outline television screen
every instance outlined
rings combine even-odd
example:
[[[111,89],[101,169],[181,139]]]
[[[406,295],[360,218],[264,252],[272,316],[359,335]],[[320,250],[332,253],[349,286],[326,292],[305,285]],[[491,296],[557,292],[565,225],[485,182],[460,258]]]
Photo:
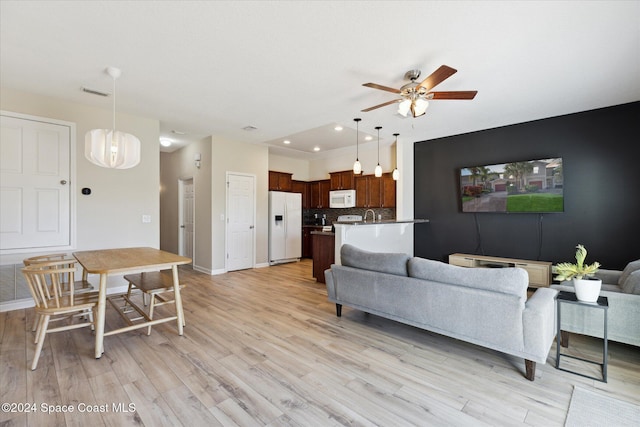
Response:
[[[460,170],[460,184],[462,207],[463,212],[539,213],[558,212],[564,212],[562,158],[551,158],[549,159],[533,160],[499,164],[465,167]]]

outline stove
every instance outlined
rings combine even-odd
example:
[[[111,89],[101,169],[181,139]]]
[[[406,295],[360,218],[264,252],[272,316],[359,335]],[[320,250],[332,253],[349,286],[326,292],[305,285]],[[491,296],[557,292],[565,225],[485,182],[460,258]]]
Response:
[[[361,215],[340,215],[342,216],[338,216],[337,221],[340,222],[361,222],[363,218]]]

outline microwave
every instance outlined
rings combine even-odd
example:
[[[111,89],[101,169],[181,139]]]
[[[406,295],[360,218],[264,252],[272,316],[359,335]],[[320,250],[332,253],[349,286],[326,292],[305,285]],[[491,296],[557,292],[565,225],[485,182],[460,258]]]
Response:
[[[356,190],[335,190],[329,192],[329,208],[348,208],[355,207],[356,199]]]

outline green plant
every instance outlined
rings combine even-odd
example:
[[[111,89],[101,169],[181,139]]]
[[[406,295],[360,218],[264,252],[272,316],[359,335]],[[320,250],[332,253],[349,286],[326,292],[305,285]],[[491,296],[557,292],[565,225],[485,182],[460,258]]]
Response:
[[[553,269],[556,275],[555,280],[561,281],[570,280],[574,278],[579,279],[583,279],[583,277],[589,277],[594,275],[598,270],[600,266],[600,262],[595,262],[587,266],[584,262],[586,258],[587,252],[586,248],[582,245],[578,243],[575,256],[576,260],[576,264],[566,262],[557,264]]]

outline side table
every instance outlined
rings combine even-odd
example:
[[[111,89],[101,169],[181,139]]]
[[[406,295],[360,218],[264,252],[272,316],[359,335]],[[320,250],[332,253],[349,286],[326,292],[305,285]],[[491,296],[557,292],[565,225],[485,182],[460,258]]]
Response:
[[[556,344],[557,348],[556,361],[556,369],[557,369],[583,376],[584,377],[607,383],[607,364],[608,360],[607,356],[608,352],[607,323],[608,303],[607,297],[600,296],[596,302],[590,303],[577,300],[575,293],[563,291],[560,291],[557,296],[557,331]],[[603,310],[603,351],[602,362],[595,361],[566,354],[561,354],[561,308],[563,304],[574,304],[582,306],[588,309],[599,309]],[[568,357],[601,366],[602,374],[602,378],[593,377],[566,369],[560,367],[560,356]]]

